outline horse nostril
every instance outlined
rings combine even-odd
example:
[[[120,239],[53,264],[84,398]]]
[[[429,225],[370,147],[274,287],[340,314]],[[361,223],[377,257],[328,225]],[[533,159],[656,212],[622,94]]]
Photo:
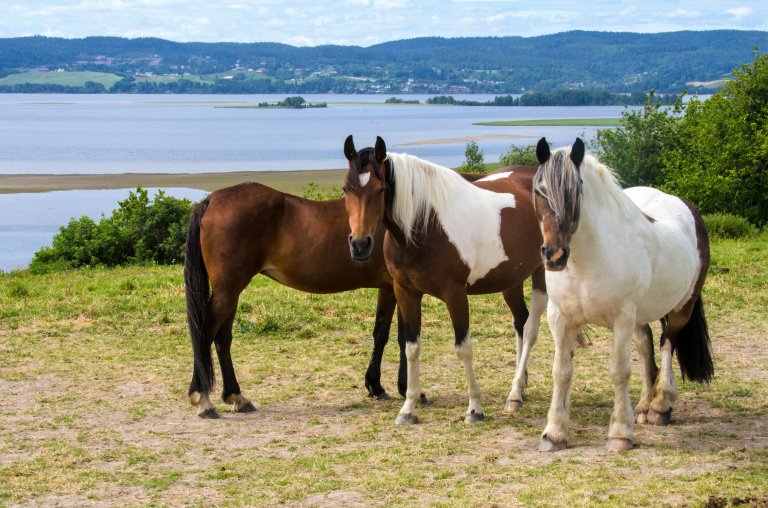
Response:
[[[544,245],[542,245],[540,249],[542,258],[543,257],[546,257],[547,247]]]
[[[371,236],[367,236],[366,239],[366,248],[369,248],[371,245],[373,241],[373,239]]]

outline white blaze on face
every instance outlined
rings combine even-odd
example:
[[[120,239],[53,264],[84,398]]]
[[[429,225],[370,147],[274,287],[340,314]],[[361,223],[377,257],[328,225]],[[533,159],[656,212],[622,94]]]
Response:
[[[359,179],[361,187],[365,187],[369,181],[371,175],[370,172],[365,172],[367,173],[363,173],[359,174]]]

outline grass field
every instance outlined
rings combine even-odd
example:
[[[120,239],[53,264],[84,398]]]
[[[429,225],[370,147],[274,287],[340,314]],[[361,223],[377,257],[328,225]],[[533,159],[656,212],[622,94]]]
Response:
[[[588,118],[586,119],[547,119],[525,120],[498,121],[482,122],[477,122],[473,125],[492,126],[574,126],[607,127],[617,127],[622,125],[622,118]]]
[[[68,71],[60,72],[51,71],[47,72],[31,71],[21,73],[13,74],[0,79],[0,86],[10,86],[27,83],[36,84],[55,84],[76,87],[82,87],[87,81],[91,81],[102,84],[108,89],[115,83],[121,80],[121,77],[114,74],[89,71],[82,71],[72,72]]]
[[[199,420],[185,397],[191,371],[191,352],[186,329],[181,266],[82,270],[42,275],[18,272],[0,276],[0,505],[17,506],[458,506],[697,506],[768,502],[768,295],[768,235],[746,241],[720,240],[713,244],[713,266],[704,290],[715,359],[716,379],[706,386],[679,381],[680,397],[670,427],[637,426],[637,449],[616,455],[603,451],[613,398],[607,370],[611,342],[603,329],[592,330],[589,347],[577,351],[573,393],[574,447],[551,455],[535,452],[551,395],[552,340],[545,324],[529,365],[528,403],[511,417],[501,412],[516,361],[509,317],[500,294],[470,299],[476,370],[483,391],[487,422],[471,427],[462,423],[467,401],[465,375],[454,352],[448,314],[438,300],[426,298],[422,338],[422,383],[434,405],[420,409],[421,425],[405,428],[392,425],[402,401],[378,402],[366,398],[363,377],[371,347],[375,293],[369,290],[322,296],[292,291],[264,278],[255,279],[242,297],[235,325],[233,353],[240,384],[259,410],[247,415],[229,413],[220,401],[221,420]],[[383,384],[396,396],[397,347],[393,339],[384,357]],[[631,396],[636,403],[639,393],[638,359],[634,356]]]

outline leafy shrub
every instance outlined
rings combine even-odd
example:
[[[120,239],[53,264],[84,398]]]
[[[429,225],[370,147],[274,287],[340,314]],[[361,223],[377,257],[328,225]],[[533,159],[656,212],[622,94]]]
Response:
[[[465,153],[465,162],[459,167],[459,171],[464,172],[482,173],[487,171],[484,165],[484,155],[482,151],[479,147],[476,141],[471,141],[466,144]]]
[[[322,201],[343,198],[342,186],[334,185],[321,186],[313,182],[310,182],[304,187],[302,197],[317,201]]]
[[[502,166],[527,165],[538,166],[538,160],[536,154],[536,149],[535,145],[520,146],[512,145],[506,153],[500,157],[499,162]]]
[[[729,238],[741,238],[753,235],[757,233],[757,228],[744,218],[736,215],[725,213],[716,213],[712,214],[706,214],[702,216],[710,237]]]
[[[113,266],[135,263],[175,264],[182,261],[187,225],[194,206],[190,200],[166,196],[163,190],[158,191],[151,203],[146,189],[137,186],[136,192],[131,191],[126,199],[119,202],[119,206],[109,218],[103,217],[98,223],[86,216],[71,220],[53,239],[52,247],[44,247],[34,255],[30,268],[33,272],[39,273],[55,269],[100,265]]]

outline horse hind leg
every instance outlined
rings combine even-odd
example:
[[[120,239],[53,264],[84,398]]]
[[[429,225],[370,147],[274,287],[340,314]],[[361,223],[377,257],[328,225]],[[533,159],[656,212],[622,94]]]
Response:
[[[654,355],[653,335],[650,325],[646,325],[637,328],[633,336],[636,348],[640,357],[642,373],[642,388],[639,402],[635,408],[636,422],[642,424],[648,423],[648,414],[654,390],[654,386],[658,373],[658,368],[655,362]]]
[[[231,355],[232,330],[239,294],[238,292],[214,291],[212,299],[212,313],[214,317],[214,322],[219,326],[214,340],[217,354],[222,374],[222,400],[227,404],[231,405],[235,412],[251,412],[256,410],[255,406],[241,394],[241,390],[237,380]]]
[[[661,367],[653,386],[652,397],[649,408],[648,415],[648,422],[654,425],[668,425],[671,421],[671,414],[678,395],[675,377],[672,365],[673,343],[670,339],[670,326],[669,315],[661,320],[662,330],[660,353],[661,361]],[[672,326],[677,327],[677,319],[673,318]]]

